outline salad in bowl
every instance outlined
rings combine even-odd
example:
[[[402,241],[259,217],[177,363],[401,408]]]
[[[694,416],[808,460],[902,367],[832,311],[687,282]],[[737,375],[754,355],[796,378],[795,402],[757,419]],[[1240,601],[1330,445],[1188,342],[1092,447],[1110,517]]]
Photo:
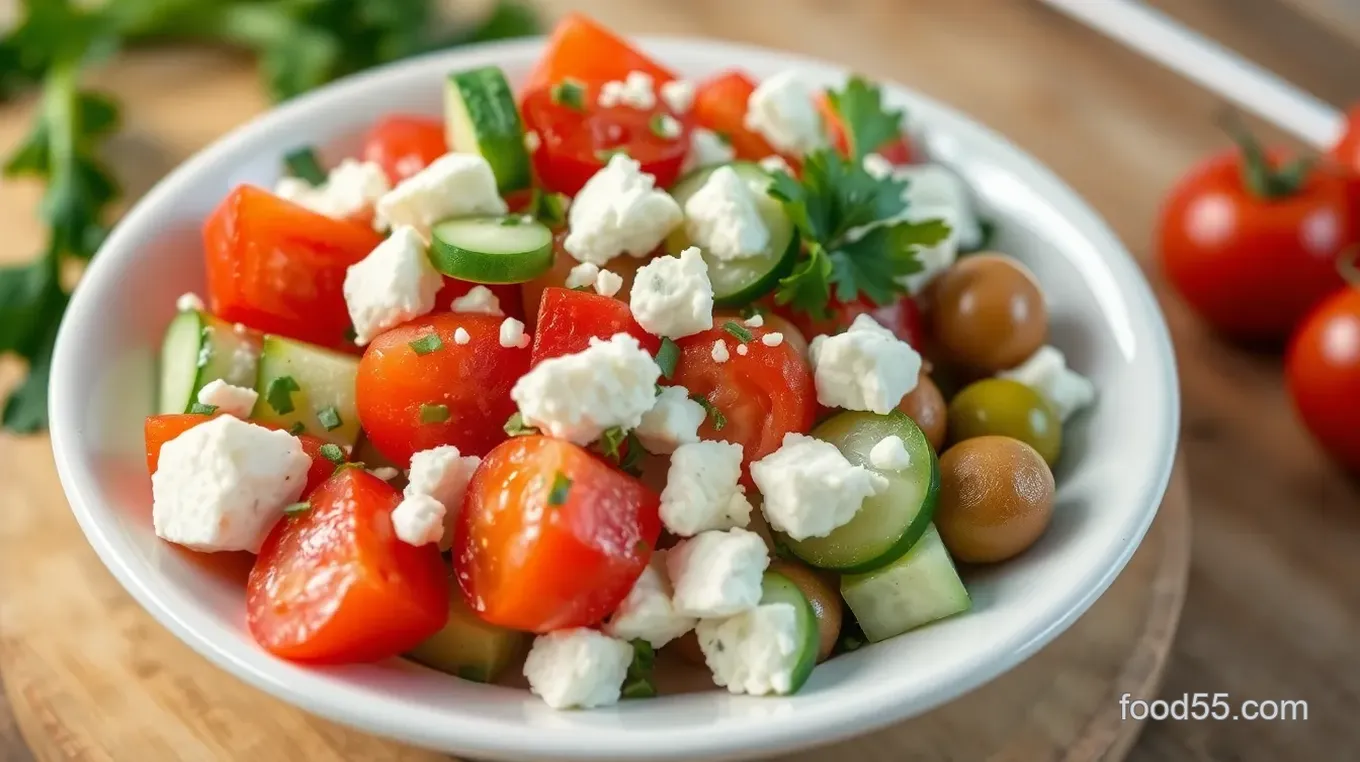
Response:
[[[757,80],[737,70],[689,81],[587,18],[562,20],[537,65],[519,88],[494,64],[446,72],[443,117],[381,114],[356,153],[328,168],[306,144],[279,157],[289,173],[270,189],[241,183],[202,222],[205,291],[182,296],[162,342],[157,409],[144,426],[155,535],[195,553],[253,553],[242,613],[257,647],[288,662],[333,666],[404,657],[466,681],[523,683],[553,709],[588,709],[657,695],[654,664],[671,656],[733,694],[794,695],[821,661],[953,617],[969,617],[970,594],[955,564],[994,565],[1022,556],[1050,526],[1066,421],[1099,403],[1095,387],[1050,343],[1044,286],[1025,264],[991,247],[992,226],[979,216],[963,178],[924,156],[876,84],[858,76],[824,90],[792,69]]]

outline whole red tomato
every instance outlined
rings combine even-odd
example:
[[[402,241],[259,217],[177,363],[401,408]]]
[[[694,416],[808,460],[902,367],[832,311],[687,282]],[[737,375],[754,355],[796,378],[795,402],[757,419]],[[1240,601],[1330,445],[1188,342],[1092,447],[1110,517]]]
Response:
[[[1303,322],[1291,341],[1286,360],[1286,382],[1297,411],[1310,432],[1336,460],[1352,470],[1360,471],[1360,288],[1350,287],[1339,291],[1318,305]]]
[[[1360,222],[1353,203],[1356,180],[1330,166],[1299,172],[1297,166],[1283,166],[1278,153],[1267,155],[1249,141],[1242,149],[1214,156],[1198,164],[1172,189],[1160,214],[1159,257],[1168,279],[1195,311],[1222,332],[1237,339],[1274,341],[1284,339],[1313,305],[1343,284],[1335,266],[1340,254],[1360,239]]]

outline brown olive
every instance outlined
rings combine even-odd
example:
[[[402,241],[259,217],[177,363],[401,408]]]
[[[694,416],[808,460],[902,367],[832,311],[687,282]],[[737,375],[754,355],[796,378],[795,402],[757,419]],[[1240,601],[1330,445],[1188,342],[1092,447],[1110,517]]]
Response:
[[[944,543],[955,560],[973,563],[994,563],[1011,558],[1031,546],[1048,526],[1053,509],[1054,479],[1048,465],[1034,448],[1016,439],[1002,436],[982,436],[959,442],[940,457],[940,489],[934,521]]]
[[[939,452],[944,442],[947,431],[946,405],[942,393],[929,375],[923,371],[920,376],[916,387],[902,399],[897,408],[915,422],[925,435],[932,448]]]
[[[779,573],[799,588],[811,605],[818,624],[819,644],[817,662],[828,659],[840,634],[843,615],[841,598],[837,587],[826,576],[804,565],[792,561],[779,560],[771,563],[770,570]]]
[[[1047,316],[1043,295],[1033,275],[1016,260],[996,253],[965,256],[939,276],[931,287],[932,309],[930,319],[934,337],[949,360],[973,370],[988,373],[1011,368],[1023,362],[1043,344],[1047,331]]]

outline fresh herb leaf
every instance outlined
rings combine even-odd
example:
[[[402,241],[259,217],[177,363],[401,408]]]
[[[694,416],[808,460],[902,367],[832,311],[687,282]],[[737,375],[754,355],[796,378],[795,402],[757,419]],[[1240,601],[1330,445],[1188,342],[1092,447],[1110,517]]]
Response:
[[[284,515],[292,517],[301,515],[309,511],[312,507],[310,503],[306,501],[301,501],[286,506],[283,510]]]
[[[299,436],[306,433],[306,426],[300,421],[296,421],[289,429],[289,433],[294,436]]]
[[[342,426],[343,422],[338,410],[335,406],[329,406],[317,411],[317,416],[318,420],[327,431],[332,431]]]
[[[450,419],[450,412],[448,406],[443,404],[421,404],[419,412],[419,419],[421,424],[428,424],[441,423]]]
[[[641,639],[631,641],[634,651],[633,658],[627,670],[627,675],[621,690],[622,697],[634,699],[655,697],[657,693],[654,678],[655,652],[648,641]]]
[[[633,476],[639,476],[641,472],[640,463],[644,450],[640,440],[633,431],[629,431],[625,438],[618,463],[621,470]]]
[[[621,454],[620,449],[627,438],[627,434],[620,426],[614,426],[603,431],[600,437],[599,443],[602,453],[616,462],[620,460]]]
[[[567,78],[551,86],[550,93],[551,102],[578,111],[585,111],[585,86],[580,82],[571,78]]]
[[[285,154],[284,159],[285,166],[290,174],[305,181],[314,187],[321,186],[327,182],[328,176],[321,164],[314,148],[304,147]]]
[[[567,220],[566,211],[571,200],[563,194],[548,191],[535,187],[532,192],[528,210],[531,215],[546,225],[551,228],[559,227],[565,224]]]
[[[993,220],[985,218],[979,218],[978,223],[980,234],[977,245],[966,250],[960,250],[960,256],[985,251],[990,251],[993,247],[999,234],[999,229],[997,223]]]
[[[352,343],[357,341],[357,329],[351,325],[344,330],[343,337],[345,341]]]
[[[648,124],[650,132],[656,137],[667,140],[675,140],[681,133],[682,129],[680,124],[675,118],[668,114],[664,113],[657,113],[651,117]]]
[[[557,471],[554,476],[547,500],[548,505],[553,506],[559,506],[564,505],[567,500],[573,483],[571,479],[561,472]]]
[[[217,412],[218,407],[214,405],[199,403],[201,402],[194,401],[191,405],[188,412],[192,414],[212,415]]]
[[[419,356],[424,356],[442,349],[444,345],[438,334],[434,333],[430,333],[418,339],[408,342],[408,346]]]
[[[339,445],[332,443],[322,444],[319,450],[321,456],[337,466],[345,463],[345,454],[343,450]]]
[[[723,330],[731,335],[743,343],[752,341],[754,337],[752,333],[744,326],[734,321],[727,321],[723,326]]]
[[[507,227],[515,227],[523,224],[523,219],[521,215],[512,214],[502,217],[499,221],[497,225]]]
[[[711,422],[715,431],[720,431],[725,427],[727,422],[724,414],[710,401],[704,396],[696,393],[690,396],[690,399],[696,402],[703,407],[708,418]]]
[[[516,411],[507,421],[503,428],[508,436],[522,436],[537,435],[541,432],[536,428],[526,424],[521,413]]]
[[[850,77],[843,90],[827,90],[827,97],[831,106],[839,116],[841,122],[845,127],[850,157],[853,162],[859,163],[866,154],[871,153],[890,141],[900,138],[902,133],[903,112],[899,110],[888,110],[883,106],[881,88],[859,75]]]
[[[655,357],[655,361],[661,371],[662,376],[667,379],[671,379],[675,373],[680,354],[678,346],[671,338],[665,337],[661,342]]]
[[[295,408],[292,398],[292,393],[300,391],[300,387],[292,376],[284,375],[272,379],[266,390],[266,402],[277,414],[284,415],[294,412]]]
[[[787,276],[781,279],[775,295],[776,304],[789,306],[819,319],[825,318],[828,314],[827,307],[830,299],[832,266],[824,248],[816,242],[810,242],[808,246],[807,256],[796,264],[794,270]]]

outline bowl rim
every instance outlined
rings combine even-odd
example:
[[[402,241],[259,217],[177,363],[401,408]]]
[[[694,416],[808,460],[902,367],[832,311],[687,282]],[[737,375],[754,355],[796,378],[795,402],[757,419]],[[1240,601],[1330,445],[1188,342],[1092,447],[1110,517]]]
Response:
[[[913,98],[974,131],[976,136],[1004,147],[1025,171],[1024,179],[1073,214],[1125,291],[1130,314],[1139,315],[1149,325],[1148,348],[1162,369],[1160,390],[1167,403],[1150,424],[1159,429],[1160,456],[1140,498],[1145,509],[1128,529],[1127,541],[1094,583],[1075,589],[1059,600],[1057,617],[1035,621],[1018,636],[1019,646],[1004,654],[985,652],[968,661],[957,680],[920,692],[903,683],[886,692],[856,693],[857,697],[814,712],[777,713],[726,731],[688,735],[677,732],[615,733],[603,728],[542,728],[507,739],[498,724],[484,724],[469,716],[447,716],[442,727],[434,728],[396,712],[364,712],[349,699],[284,679],[263,666],[249,662],[198,630],[192,617],[165,604],[150,587],[151,578],[128,563],[129,541],[107,521],[96,479],[79,464],[81,425],[69,401],[86,392],[68,369],[77,363],[73,325],[88,322],[97,306],[77,287],[59,331],[52,364],[49,410],[53,450],[59,477],[80,527],[104,564],[145,610],[183,642],[217,666],[258,689],[322,717],[372,733],[430,747],[495,758],[511,754],[578,759],[733,757],[823,744],[875,730],[951,701],[1002,675],[1038,651],[1079,618],[1123,570],[1152,523],[1170,478],[1178,438],[1180,402],[1174,354],[1166,323],[1150,287],[1130,253],[1094,209],[1041,162],[963,112],[888,78],[881,83],[911,94]],[[539,36],[435,52],[349,76],[270,110],[231,130],[175,168],[129,210],[84,274],[84,283],[117,277],[124,264],[136,255],[133,230],[153,222],[154,212],[196,181],[198,174],[285,122],[327,103],[342,101],[377,79],[398,78],[442,60],[449,66],[489,63],[541,49],[547,38]],[[849,68],[814,57],[752,45],[697,37],[642,35],[632,38],[661,57],[682,52],[732,63],[761,59],[784,66],[844,72]]]

